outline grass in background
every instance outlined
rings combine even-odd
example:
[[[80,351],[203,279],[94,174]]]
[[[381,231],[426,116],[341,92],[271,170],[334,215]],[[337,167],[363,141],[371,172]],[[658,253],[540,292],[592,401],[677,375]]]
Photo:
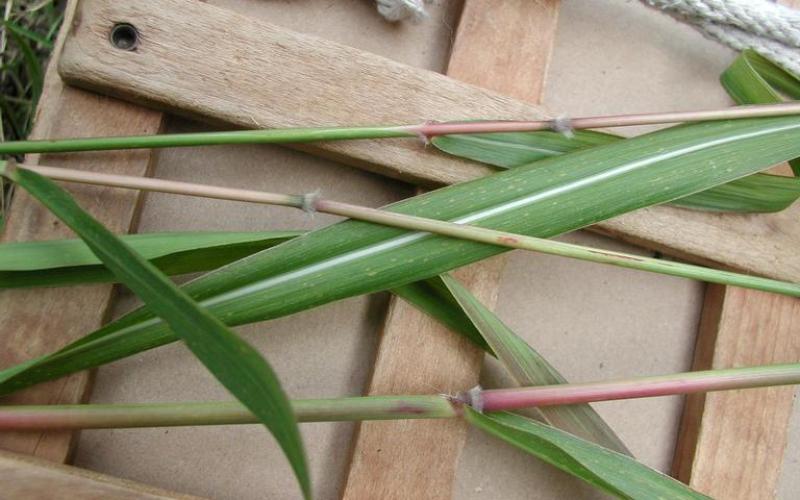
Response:
[[[62,20],[64,0],[7,0],[2,8],[2,23],[0,27],[0,131],[3,141],[25,140],[30,132],[37,104],[42,92],[45,68]],[[4,220],[3,215],[10,199],[8,186],[1,186],[0,191],[0,228]]]

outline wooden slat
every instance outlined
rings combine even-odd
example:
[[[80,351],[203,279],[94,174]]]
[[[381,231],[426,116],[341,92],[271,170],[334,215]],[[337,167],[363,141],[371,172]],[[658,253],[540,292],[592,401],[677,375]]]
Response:
[[[558,10],[558,1],[531,2],[527,0],[501,1],[470,0],[465,3],[447,71],[451,77],[534,102],[540,99],[553,42]],[[351,465],[343,496],[347,499],[378,498],[452,498],[456,467],[466,434],[466,423],[459,420],[445,421],[361,422],[356,436]],[[483,355],[476,347],[404,301],[393,297],[377,354],[368,394],[425,394],[434,391],[453,393],[477,385]],[[456,275],[481,300],[491,308],[495,304],[505,257],[501,256],[456,271]],[[510,64],[515,60],[526,60],[526,65]]]
[[[60,67],[64,79],[76,84],[173,111],[239,127],[260,127],[386,123],[409,123],[432,119],[440,120],[478,118],[531,118],[543,116],[541,108],[471,86],[432,72],[409,67],[335,43],[290,32],[285,29],[201,3],[172,0],[142,0],[135,2],[114,2],[110,0],[83,0],[84,12],[67,43]],[[800,280],[800,264],[794,253],[800,242],[800,204],[781,213],[757,216],[701,213],[669,207],[654,207],[599,224],[593,228],[626,240],[690,260],[719,264],[756,274],[796,281]],[[444,155],[413,140],[387,140],[307,145],[303,148],[390,176],[429,186],[471,180],[490,171],[485,167]],[[124,51],[111,47],[107,36],[114,22],[132,22],[141,31],[141,43],[136,51]],[[534,65],[531,60],[519,65]]]
[[[0,451],[0,497],[7,499],[46,500],[57,498],[72,498],[86,500],[180,499],[185,500],[199,499],[199,497],[175,493],[138,483],[74,467],[58,464],[24,455]]]
[[[112,286],[94,285],[71,289],[68,294],[62,289],[13,290],[0,292],[0,366],[6,367],[49,352],[99,327],[103,322],[112,293]],[[52,63],[47,72],[45,88],[31,137],[40,139],[47,138],[124,134],[154,134],[160,129],[161,113],[64,86]],[[52,239],[71,236],[71,232],[44,208],[18,189],[10,206],[2,242]],[[116,232],[127,232],[135,219],[138,193],[107,189],[87,188],[71,189],[79,203]],[[48,155],[43,161],[53,165],[131,175],[146,175],[152,157],[149,151],[136,151],[62,156]],[[0,433],[0,448],[33,455],[59,462],[67,460],[75,442],[75,434],[68,432]],[[6,398],[2,402],[18,404],[63,404],[83,402],[88,394],[90,377],[87,371],[31,388]],[[60,41],[71,23],[75,2],[69,2]]]
[[[677,477],[699,490],[715,498],[736,499],[765,499],[774,498],[787,440],[787,427],[793,406],[795,387],[774,387],[770,388],[693,395],[687,398],[674,467]],[[800,357],[800,338],[797,334],[797,326],[800,322],[800,300],[756,291],[713,285],[708,292],[696,349],[693,369],[700,370],[799,361]]]
[[[543,95],[545,78],[551,57],[558,16],[558,1],[547,0],[533,2],[522,0],[503,1],[499,0],[468,0],[465,4],[453,45],[447,71],[448,76],[467,83],[477,85],[529,103],[540,103]]]

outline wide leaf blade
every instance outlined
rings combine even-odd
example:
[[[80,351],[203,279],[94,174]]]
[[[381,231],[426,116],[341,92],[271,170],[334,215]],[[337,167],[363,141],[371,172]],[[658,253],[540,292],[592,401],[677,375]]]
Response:
[[[550,131],[507,133],[447,135],[434,137],[431,142],[438,148],[450,154],[506,169],[518,167],[539,160],[622,140],[621,136],[579,129],[570,137]],[[758,173],[672,201],[675,205],[700,210],[749,213],[762,212],[776,212],[785,209],[800,197],[800,181],[791,178]]]
[[[185,232],[124,235],[118,237],[167,275],[174,275],[212,270],[300,235],[301,231],[269,231],[265,232]],[[114,276],[92,252],[81,239],[9,243],[0,245],[0,288],[9,288],[43,286],[61,286],[75,284],[115,281]]]
[[[432,192],[388,206],[389,210],[541,237],[556,236],[641,207],[667,202],[756,172],[800,155],[800,119],[793,117],[705,123],[667,129],[639,137],[552,158]],[[506,251],[496,246],[381,226],[349,220],[309,233],[219,269],[186,285],[186,291],[227,324],[235,325],[279,317],[350,296],[397,288]],[[175,334],[145,309],[138,310],[51,355],[0,371],[0,394],[123,357],[176,340]]]
[[[559,430],[512,413],[504,412],[481,414],[466,406],[464,413],[466,420],[476,427],[604,491],[622,498],[649,500],[654,499],[704,499],[709,498],[675,479],[650,468],[625,455],[612,451]]]
[[[164,320],[214,376],[265,425],[279,443],[293,468],[306,498],[310,498],[310,483],[303,446],[289,401],[271,367],[257,351],[240,338],[217,318],[195,302],[156,268],[79,207],[69,195],[51,181],[31,171],[18,168],[5,173],[9,178],[22,187],[43,204],[80,236],[95,254],[118,278],[144,301],[148,308]]]
[[[511,374],[520,386],[529,386],[564,384],[568,381],[539,353],[508,327],[452,276],[445,274],[440,278],[469,318],[495,353],[498,359]],[[632,455],[622,441],[605,421],[587,404],[576,405],[554,406],[538,408],[540,414],[546,422],[553,426],[623,454]]]

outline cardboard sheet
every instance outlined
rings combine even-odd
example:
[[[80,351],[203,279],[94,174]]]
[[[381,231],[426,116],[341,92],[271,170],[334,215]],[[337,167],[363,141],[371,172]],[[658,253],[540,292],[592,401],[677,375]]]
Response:
[[[689,367],[704,287],[696,282],[517,252],[509,258],[497,313],[572,380],[583,381],[682,371]],[[638,2],[575,0],[563,3],[553,63],[547,83],[546,104],[571,115],[715,107],[728,102],[716,79],[734,55],[666,17],[642,7]],[[299,498],[298,489],[283,457],[265,430],[257,426],[83,432],[76,465],[180,491],[217,498]],[[385,295],[350,299],[275,321],[247,326],[239,330],[270,359],[292,397],[324,397],[362,394],[368,375],[387,299]],[[305,192],[320,188],[331,198],[377,206],[408,196],[411,187],[300,153],[273,147],[219,147],[200,149],[168,150],[160,153],[155,174],[160,177],[284,192]],[[378,17],[371,2],[216,0],[218,4],[295,29],[335,40],[407,63],[443,71],[460,2],[437,2],[429,6],[430,18],[418,24],[389,25]],[[460,460],[456,495],[458,499],[599,497],[584,485],[490,438],[471,431]],[[225,392],[181,345],[171,345],[99,369],[93,402],[127,402],[229,399]],[[252,230],[319,227],[334,220],[323,215],[310,219],[299,211],[212,200],[150,194],[144,204],[139,231],[206,229]],[[676,397],[596,405],[640,460],[662,470],[669,470],[682,400]],[[302,431],[310,458],[316,496],[320,499],[338,498],[347,464],[353,424],[303,424]],[[796,424],[780,497],[789,499],[798,488],[798,428]],[[642,251],[599,236],[577,233],[564,239],[633,252]],[[483,377],[486,386],[508,383],[498,366],[487,365]],[[176,119],[170,121],[168,132],[196,130],[203,127]],[[127,295],[119,301],[118,314],[135,302]]]

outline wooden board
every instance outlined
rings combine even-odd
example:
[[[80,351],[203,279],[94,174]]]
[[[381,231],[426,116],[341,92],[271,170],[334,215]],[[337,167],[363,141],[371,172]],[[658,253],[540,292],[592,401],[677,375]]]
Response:
[[[775,496],[788,437],[787,428],[793,408],[795,386],[692,395],[688,397],[674,466],[677,476],[699,490],[715,498],[736,499],[769,499]],[[698,338],[693,369],[698,370],[777,363],[797,362],[800,357],[800,338],[797,334],[797,326],[800,319],[800,300],[767,293],[714,285],[709,288]]]
[[[162,499],[199,500],[199,497],[171,492],[146,485],[74,467],[62,465],[24,455],[0,451],[0,496],[7,499],[48,500],[59,498],[74,498],[84,500],[132,500],[136,499],[153,500]]]
[[[547,0],[535,2],[520,0],[503,1],[499,0],[466,0],[453,44],[447,71],[449,77],[512,97],[531,104],[540,104],[543,95],[547,71],[550,62],[558,19],[558,1]]]
[[[113,288],[107,285],[80,286],[65,294],[62,288],[0,291],[0,346],[0,366],[7,367],[46,353],[99,327],[105,319]],[[69,136],[87,136],[123,134],[156,134],[160,128],[161,113],[120,101],[64,86],[55,70],[49,70],[31,137],[39,139]],[[69,237],[73,234],[40,204],[18,189],[8,211],[9,216],[1,242],[40,240]],[[92,190],[77,188],[71,190],[80,204],[115,232],[125,233],[134,225],[139,196],[137,192],[110,189]],[[42,161],[51,165],[132,175],[147,175],[153,155],[148,151],[123,152],[75,154],[67,156],[47,155]],[[0,433],[0,448],[33,455],[59,462],[68,460],[77,434],[70,432]],[[89,372],[83,372],[25,390],[3,399],[5,403],[24,404],[66,404],[86,401],[90,383]],[[67,7],[64,29],[70,26],[75,4],[74,0]],[[36,162],[39,158],[28,158],[27,162]]]
[[[176,112],[239,127],[266,127],[304,125],[357,124],[502,117],[507,119],[544,116],[540,108],[459,82],[435,73],[413,68],[317,38],[310,38],[258,20],[198,3],[175,0],[146,0],[138,2],[113,2],[109,0],[83,0],[85,11],[69,38],[59,67],[63,77],[72,83]],[[800,240],[800,228],[795,222],[800,214],[800,204],[775,215],[707,214],[669,207],[653,207],[596,225],[597,230],[680,257],[787,280],[800,281],[800,262],[793,257]],[[465,181],[489,172],[485,167],[444,156],[411,139],[324,144],[305,148],[375,172],[427,185]],[[137,51],[122,51],[111,46],[107,36],[114,22],[132,22],[142,34]]]
[[[535,103],[541,98],[557,21],[558,1],[533,2],[522,0],[499,2],[468,0],[463,8],[447,71],[448,76]],[[466,423],[462,421],[398,421],[394,422],[364,422],[358,426],[352,460],[343,497],[349,499],[376,498],[452,498],[457,463],[466,435]],[[477,385],[483,354],[472,344],[407,303],[394,297],[380,341],[368,394],[428,394],[433,386],[440,392],[453,393]],[[506,256],[498,257],[456,271],[456,275],[487,307],[494,307]],[[508,61],[525,59],[531,64],[514,66]],[[498,26],[505,27],[500,34],[496,31]]]

